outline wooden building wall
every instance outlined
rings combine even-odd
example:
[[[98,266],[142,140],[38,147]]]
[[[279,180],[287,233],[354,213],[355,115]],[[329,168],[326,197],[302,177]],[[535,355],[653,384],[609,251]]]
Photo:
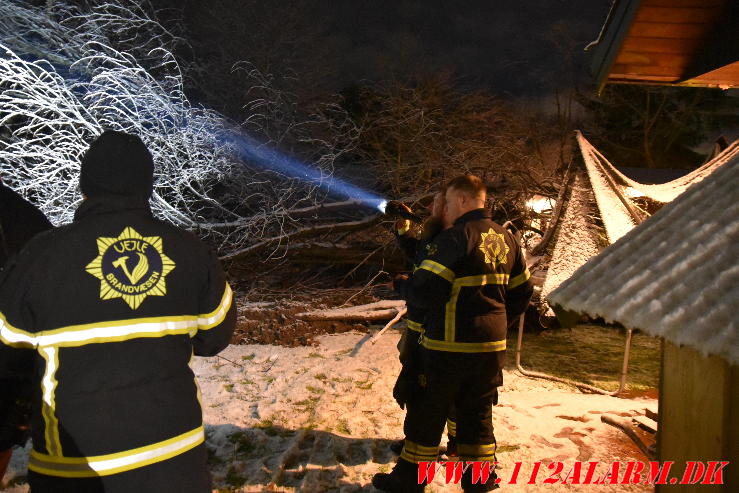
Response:
[[[594,54],[594,69],[599,86],[607,82],[650,84],[661,84],[726,88],[739,86],[739,37],[736,33],[739,20],[739,3],[735,0],[617,0],[603,40],[598,46]]]
[[[727,460],[731,462],[724,471],[724,486],[693,485],[657,486],[656,491],[705,492],[739,492],[739,366],[728,364],[724,359],[714,356],[706,357],[690,347],[680,347],[669,342],[663,341],[660,387],[659,413],[658,455],[659,461],[675,461],[670,476],[681,478],[687,461],[716,461]]]

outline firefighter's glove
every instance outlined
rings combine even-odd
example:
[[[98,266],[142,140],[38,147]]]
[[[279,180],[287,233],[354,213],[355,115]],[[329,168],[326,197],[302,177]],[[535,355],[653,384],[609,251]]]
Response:
[[[404,367],[401,371],[393,389],[393,396],[402,410],[412,401],[412,399],[416,385],[416,380],[411,373]]]

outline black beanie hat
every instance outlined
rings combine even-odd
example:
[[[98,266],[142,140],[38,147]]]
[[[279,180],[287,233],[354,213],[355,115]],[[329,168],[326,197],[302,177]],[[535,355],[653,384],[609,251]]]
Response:
[[[137,136],[118,131],[106,130],[92,144],[81,160],[80,188],[83,194],[89,197],[108,195],[131,196],[150,198],[153,190],[153,175],[154,165],[152,156],[141,139]]]

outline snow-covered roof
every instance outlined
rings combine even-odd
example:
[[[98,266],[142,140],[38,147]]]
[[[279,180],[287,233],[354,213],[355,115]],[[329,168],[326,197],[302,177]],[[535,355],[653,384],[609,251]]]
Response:
[[[739,305],[739,156],[732,159],[690,187],[681,195],[585,264],[548,296],[549,303],[569,310],[602,317],[608,321],[643,330],[650,334],[663,337],[673,343],[692,347],[705,354],[717,355],[739,366],[739,331],[737,309]]]
[[[708,176],[715,170],[739,156],[739,140],[735,140],[723,151],[712,159],[693,171],[670,182],[659,184],[644,184],[631,179],[622,173],[605,158],[578,130],[576,136],[583,157],[587,165],[595,164],[621,187],[629,187],[640,191],[642,195],[661,203],[668,203],[684,192],[687,188]]]
[[[594,201],[591,187],[585,172],[578,170],[573,174],[570,194],[554,239],[555,245],[542,289],[542,296],[546,297],[565,280],[569,278],[588,260],[599,253],[600,249],[597,236],[593,230],[589,215],[594,213],[591,206]]]
[[[626,203],[620,198],[616,191],[617,184],[613,182],[614,176],[618,172],[578,131],[576,135],[587,172],[603,223],[605,227],[609,242],[613,243],[623,236],[641,221],[642,216],[634,217]]]

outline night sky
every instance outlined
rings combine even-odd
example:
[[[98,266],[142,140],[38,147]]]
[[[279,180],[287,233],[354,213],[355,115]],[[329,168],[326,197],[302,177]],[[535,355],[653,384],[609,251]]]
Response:
[[[315,72],[305,80],[335,91],[362,80],[410,79],[439,71],[450,73],[460,85],[489,88],[498,94],[517,96],[551,93],[557,87],[590,82],[587,54],[583,53],[584,45],[597,38],[612,0],[479,0],[459,1],[417,0],[332,0],[312,1],[216,0],[212,2],[190,0],[185,3],[185,23],[193,41],[210,51],[231,49],[230,57],[255,61],[268,71],[294,69],[299,75]]]
[[[347,41],[343,59],[347,77],[385,78],[446,69],[471,84],[489,86],[500,92],[518,94],[539,91],[555,83],[568,85],[572,78],[571,65],[581,80],[587,60],[581,49],[596,38],[610,6],[610,0],[539,0],[535,1],[507,0],[476,0],[452,2],[424,1],[375,2],[371,1],[340,1],[335,13],[343,38]]]

